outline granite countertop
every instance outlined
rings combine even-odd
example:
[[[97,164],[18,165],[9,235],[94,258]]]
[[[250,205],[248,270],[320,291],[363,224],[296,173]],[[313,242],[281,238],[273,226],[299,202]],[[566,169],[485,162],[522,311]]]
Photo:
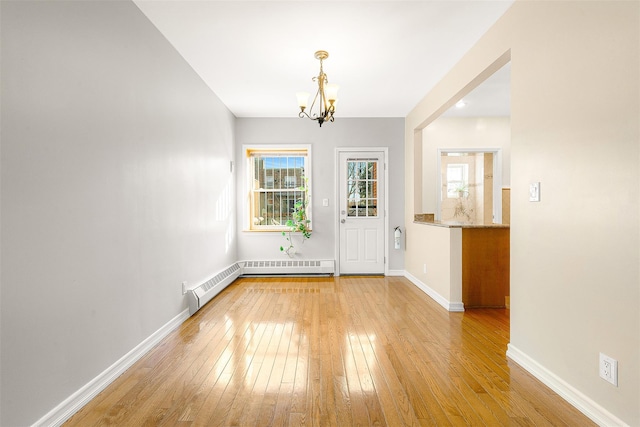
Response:
[[[454,221],[437,221],[433,220],[433,214],[415,214],[414,217],[414,223],[440,227],[453,228],[500,228],[498,229],[510,228],[510,224],[473,224]]]

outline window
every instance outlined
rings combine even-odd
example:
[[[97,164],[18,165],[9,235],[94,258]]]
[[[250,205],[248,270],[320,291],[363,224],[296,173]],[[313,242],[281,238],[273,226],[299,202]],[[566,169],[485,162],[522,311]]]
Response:
[[[446,178],[447,186],[447,198],[459,198],[468,196],[468,187],[469,183],[468,172],[468,164],[448,164]]]
[[[263,147],[247,148],[245,150],[248,161],[249,201],[248,205],[249,215],[249,229],[254,231],[275,230],[287,230],[287,221],[293,219],[292,215],[297,201],[304,205],[309,203],[310,185],[310,148],[300,148],[292,149],[284,147],[280,148]],[[306,209],[307,219],[311,220],[311,209]]]
[[[378,199],[377,191],[378,185],[378,162],[370,159],[347,159],[347,198],[347,217],[378,217],[377,205]]]

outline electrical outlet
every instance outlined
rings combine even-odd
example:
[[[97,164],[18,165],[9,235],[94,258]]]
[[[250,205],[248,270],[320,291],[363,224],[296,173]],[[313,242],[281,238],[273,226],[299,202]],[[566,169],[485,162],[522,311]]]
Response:
[[[615,386],[618,386],[617,369],[617,360],[614,359],[600,352],[599,357],[599,373],[600,377],[609,382]]]
[[[423,265],[423,273],[426,274],[427,272],[427,265],[425,262]]]
[[[185,295],[187,292],[187,283],[188,282],[184,281],[182,283],[182,295]]]

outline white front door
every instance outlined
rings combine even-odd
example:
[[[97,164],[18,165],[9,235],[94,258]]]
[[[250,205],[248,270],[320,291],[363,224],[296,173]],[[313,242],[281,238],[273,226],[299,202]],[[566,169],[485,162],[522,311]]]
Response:
[[[385,270],[385,236],[384,232],[385,228],[385,163],[384,152],[380,151],[345,151],[339,153],[339,217],[339,274],[384,274]]]

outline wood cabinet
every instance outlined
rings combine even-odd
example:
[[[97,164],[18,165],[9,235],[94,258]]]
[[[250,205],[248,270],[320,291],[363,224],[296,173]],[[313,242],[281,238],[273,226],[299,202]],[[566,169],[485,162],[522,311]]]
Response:
[[[462,298],[465,308],[482,307],[505,307],[505,297],[509,296],[510,258],[510,245],[509,228],[462,228]]]

